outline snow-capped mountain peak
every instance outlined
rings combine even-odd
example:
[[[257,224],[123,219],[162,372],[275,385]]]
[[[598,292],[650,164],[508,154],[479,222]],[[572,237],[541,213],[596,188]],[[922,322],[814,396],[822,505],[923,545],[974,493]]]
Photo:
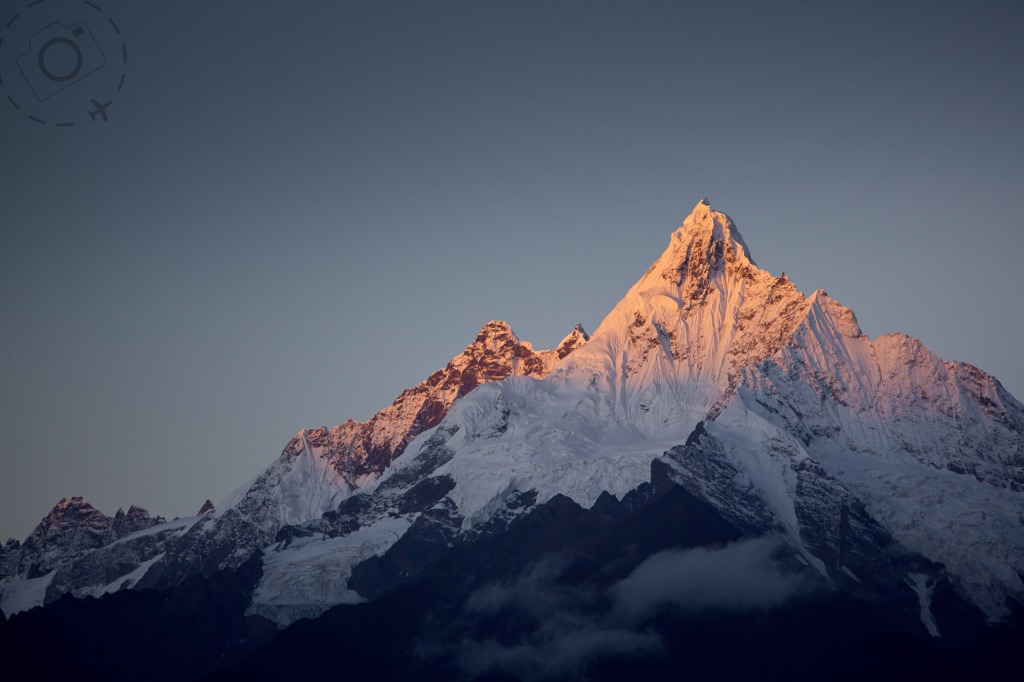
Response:
[[[587,343],[567,357],[539,382],[510,378],[483,388],[455,405],[431,441],[419,440],[373,488],[389,485],[388,481],[405,475],[405,463],[436,446],[435,438],[448,433],[460,455],[435,471],[438,476],[449,476],[457,484],[450,494],[469,528],[487,519],[513,489],[538,491],[541,502],[559,492],[588,507],[604,491],[621,496],[648,479],[650,462],[675,444],[682,443],[718,402],[732,397],[741,379],[740,369],[777,353],[806,314],[809,303],[784,276],[777,278],[755,267],[732,219],[702,201],[674,232],[664,253],[611,311]]]
[[[929,637],[938,632],[928,601],[940,582],[994,621],[1008,614],[1008,599],[1024,600],[1024,407],[981,369],[940,359],[915,340],[897,333],[868,339],[853,312],[818,289],[805,297],[787,277],[759,269],[734,222],[703,199],[671,235],[665,251],[607,315],[590,338],[580,324],[552,350],[536,350],[502,321],[487,322],[464,351],[368,420],[299,431],[272,465],[230,499],[190,520],[111,542],[110,523],[98,523],[105,535],[86,563],[63,559],[59,550],[33,572],[37,585],[27,585],[19,568],[0,587],[0,602],[30,605],[66,592],[85,594],[109,588],[89,582],[98,571],[130,569],[133,587],[166,587],[190,575],[239,566],[262,549],[263,574],[249,610],[282,624],[321,613],[330,604],[357,601],[392,581],[404,580],[439,551],[507,528],[517,517],[559,498],[587,508],[614,497],[624,509],[673,484],[717,511],[740,535],[778,535],[830,587],[873,592],[920,609]],[[0,568],[17,565],[28,553],[15,546],[0,555]],[[393,575],[371,565],[393,550]]]
[[[608,409],[645,431],[681,422],[695,425],[738,380],[740,368],[764,360],[783,346],[811,305],[785,276],[775,277],[757,267],[731,217],[715,211],[706,200],[699,203],[673,234],[665,251],[607,315],[586,345],[555,373],[565,376],[599,377],[604,395],[617,397]],[[665,411],[651,414],[655,402]]]
[[[729,216],[713,208],[709,200],[705,198],[698,202],[679,228],[672,234],[673,242],[686,249],[703,244],[709,246],[719,243],[727,244],[737,252],[737,256],[752,264],[754,263],[748,248],[735,224]],[[660,260],[668,257],[667,265],[671,265],[673,261],[681,262],[678,256],[673,255],[674,249],[669,249]]]
[[[664,458],[695,493],[714,504],[742,507],[736,500],[754,490],[759,502],[737,517],[737,524],[771,517],[819,571],[836,581],[842,565],[818,559],[823,547],[854,540],[820,536],[805,507],[825,505],[824,491],[856,498],[869,509],[865,523],[951,571],[964,594],[991,617],[1002,616],[1007,595],[1024,595],[1024,534],[1019,524],[1024,504],[1015,492],[1024,482],[1024,408],[984,372],[940,360],[921,346],[894,337],[866,338],[852,312],[819,289],[805,298],[784,274],[777,277],[756,267],[733,221],[702,200],[674,233],[664,253],[608,314],[589,341],[539,381],[506,380],[487,386],[456,405],[428,440],[426,433],[374,487],[388,487],[422,462],[446,453],[432,475],[454,487],[448,494],[467,530],[485,522],[517,492],[536,491],[538,503],[562,493],[587,508],[605,491],[620,497],[648,479],[651,459]],[[962,514],[938,514],[935,500],[957,498]],[[985,507],[987,522],[980,528],[967,511]],[[725,493],[718,478],[725,471],[736,472]],[[707,452],[723,458],[708,470]]]

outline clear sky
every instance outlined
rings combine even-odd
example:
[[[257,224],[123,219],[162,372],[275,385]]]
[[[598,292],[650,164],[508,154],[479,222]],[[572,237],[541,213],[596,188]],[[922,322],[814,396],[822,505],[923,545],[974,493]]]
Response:
[[[866,334],[908,333],[945,358],[979,365],[1024,399],[1024,270],[1024,49],[1021,10],[1016,2],[417,2],[95,0],[118,24],[128,57],[125,85],[101,120],[63,128],[38,124],[0,97],[0,537],[24,537],[61,496],[83,495],[108,514],[134,503],[168,517],[194,514],[207,497],[216,501],[260,472],[300,428],[366,418],[465,348],[485,321],[503,318],[536,347],[553,347],[578,321],[591,330],[667,245],[670,234],[703,195],[735,219],[758,264],[776,274],[785,271],[805,294],[821,287],[855,311]],[[2,0],[3,23],[28,2]],[[11,39],[0,68],[12,88]]]

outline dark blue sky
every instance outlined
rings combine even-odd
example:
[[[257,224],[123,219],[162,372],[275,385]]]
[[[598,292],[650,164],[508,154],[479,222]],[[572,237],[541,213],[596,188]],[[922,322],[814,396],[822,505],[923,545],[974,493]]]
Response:
[[[0,537],[23,537],[60,497],[82,494],[107,513],[135,502],[167,517],[194,513],[208,496],[216,501],[271,462],[297,429],[369,416],[460,351],[488,319],[504,319],[537,347],[551,347],[579,321],[591,330],[664,248],[671,233],[702,195],[734,218],[761,267],[786,274],[806,293],[820,287],[855,310],[866,333],[907,332],[947,359],[968,361],[997,376],[1018,397],[1024,396],[1022,257],[1024,253],[1024,48],[1021,12],[1013,2],[302,2],[106,0],[97,3],[117,22],[129,56],[125,86],[102,121],[60,129],[35,123],[0,99]],[[0,69],[9,80],[12,41],[6,42]],[[3,1],[3,21],[27,2]]]

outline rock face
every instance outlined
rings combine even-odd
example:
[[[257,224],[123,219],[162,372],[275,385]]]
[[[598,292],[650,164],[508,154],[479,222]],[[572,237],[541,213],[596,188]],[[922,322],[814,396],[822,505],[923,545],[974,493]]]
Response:
[[[41,577],[53,569],[58,562],[70,557],[79,557],[87,551],[110,544],[115,538],[113,520],[95,508],[81,497],[60,500],[23,543],[17,572],[28,578]]]
[[[405,449],[414,437],[438,424],[457,398],[467,394],[478,386],[513,376],[544,377],[555,363],[586,343],[588,337],[580,324],[553,350],[535,351],[530,343],[521,341],[506,322],[492,321],[483,326],[473,343],[441,369],[415,387],[400,394],[393,403],[365,422],[349,420],[329,431],[325,428],[304,432],[307,442],[322,452],[321,457],[325,458],[353,489],[380,475]],[[288,445],[297,454],[302,449],[302,433]]]
[[[80,557],[93,550],[106,546],[123,537],[165,522],[161,517],[152,518],[146,509],[132,505],[127,514],[119,508],[114,517],[108,517],[79,496],[60,500],[51,511],[37,526],[23,544],[9,543],[5,550],[8,557],[7,575],[14,575],[32,579],[44,576],[63,562]]]
[[[131,505],[126,515],[120,507],[116,512],[112,522],[112,527],[116,538],[122,538],[137,532],[165,522],[162,517],[151,518],[147,510],[137,506]]]

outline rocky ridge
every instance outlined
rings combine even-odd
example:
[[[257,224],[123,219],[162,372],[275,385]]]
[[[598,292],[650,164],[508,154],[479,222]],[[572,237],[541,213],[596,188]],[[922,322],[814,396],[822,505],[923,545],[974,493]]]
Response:
[[[237,568],[261,548],[273,542],[283,526],[319,520],[323,513],[334,513],[343,499],[380,475],[416,435],[438,423],[456,399],[480,385],[510,376],[540,377],[590,338],[579,324],[553,350],[535,350],[529,342],[521,341],[506,322],[492,321],[483,326],[472,343],[446,365],[365,422],[349,420],[334,428],[303,429],[287,444],[280,457],[253,481],[217,506],[207,499],[196,517],[166,523],[162,517],[151,518],[145,509],[133,506],[108,518],[81,498],[63,499],[22,544],[13,539],[0,549],[0,601],[10,613],[39,603],[46,603],[66,592],[82,596],[125,586],[167,588],[193,575],[208,575],[225,568]]]

